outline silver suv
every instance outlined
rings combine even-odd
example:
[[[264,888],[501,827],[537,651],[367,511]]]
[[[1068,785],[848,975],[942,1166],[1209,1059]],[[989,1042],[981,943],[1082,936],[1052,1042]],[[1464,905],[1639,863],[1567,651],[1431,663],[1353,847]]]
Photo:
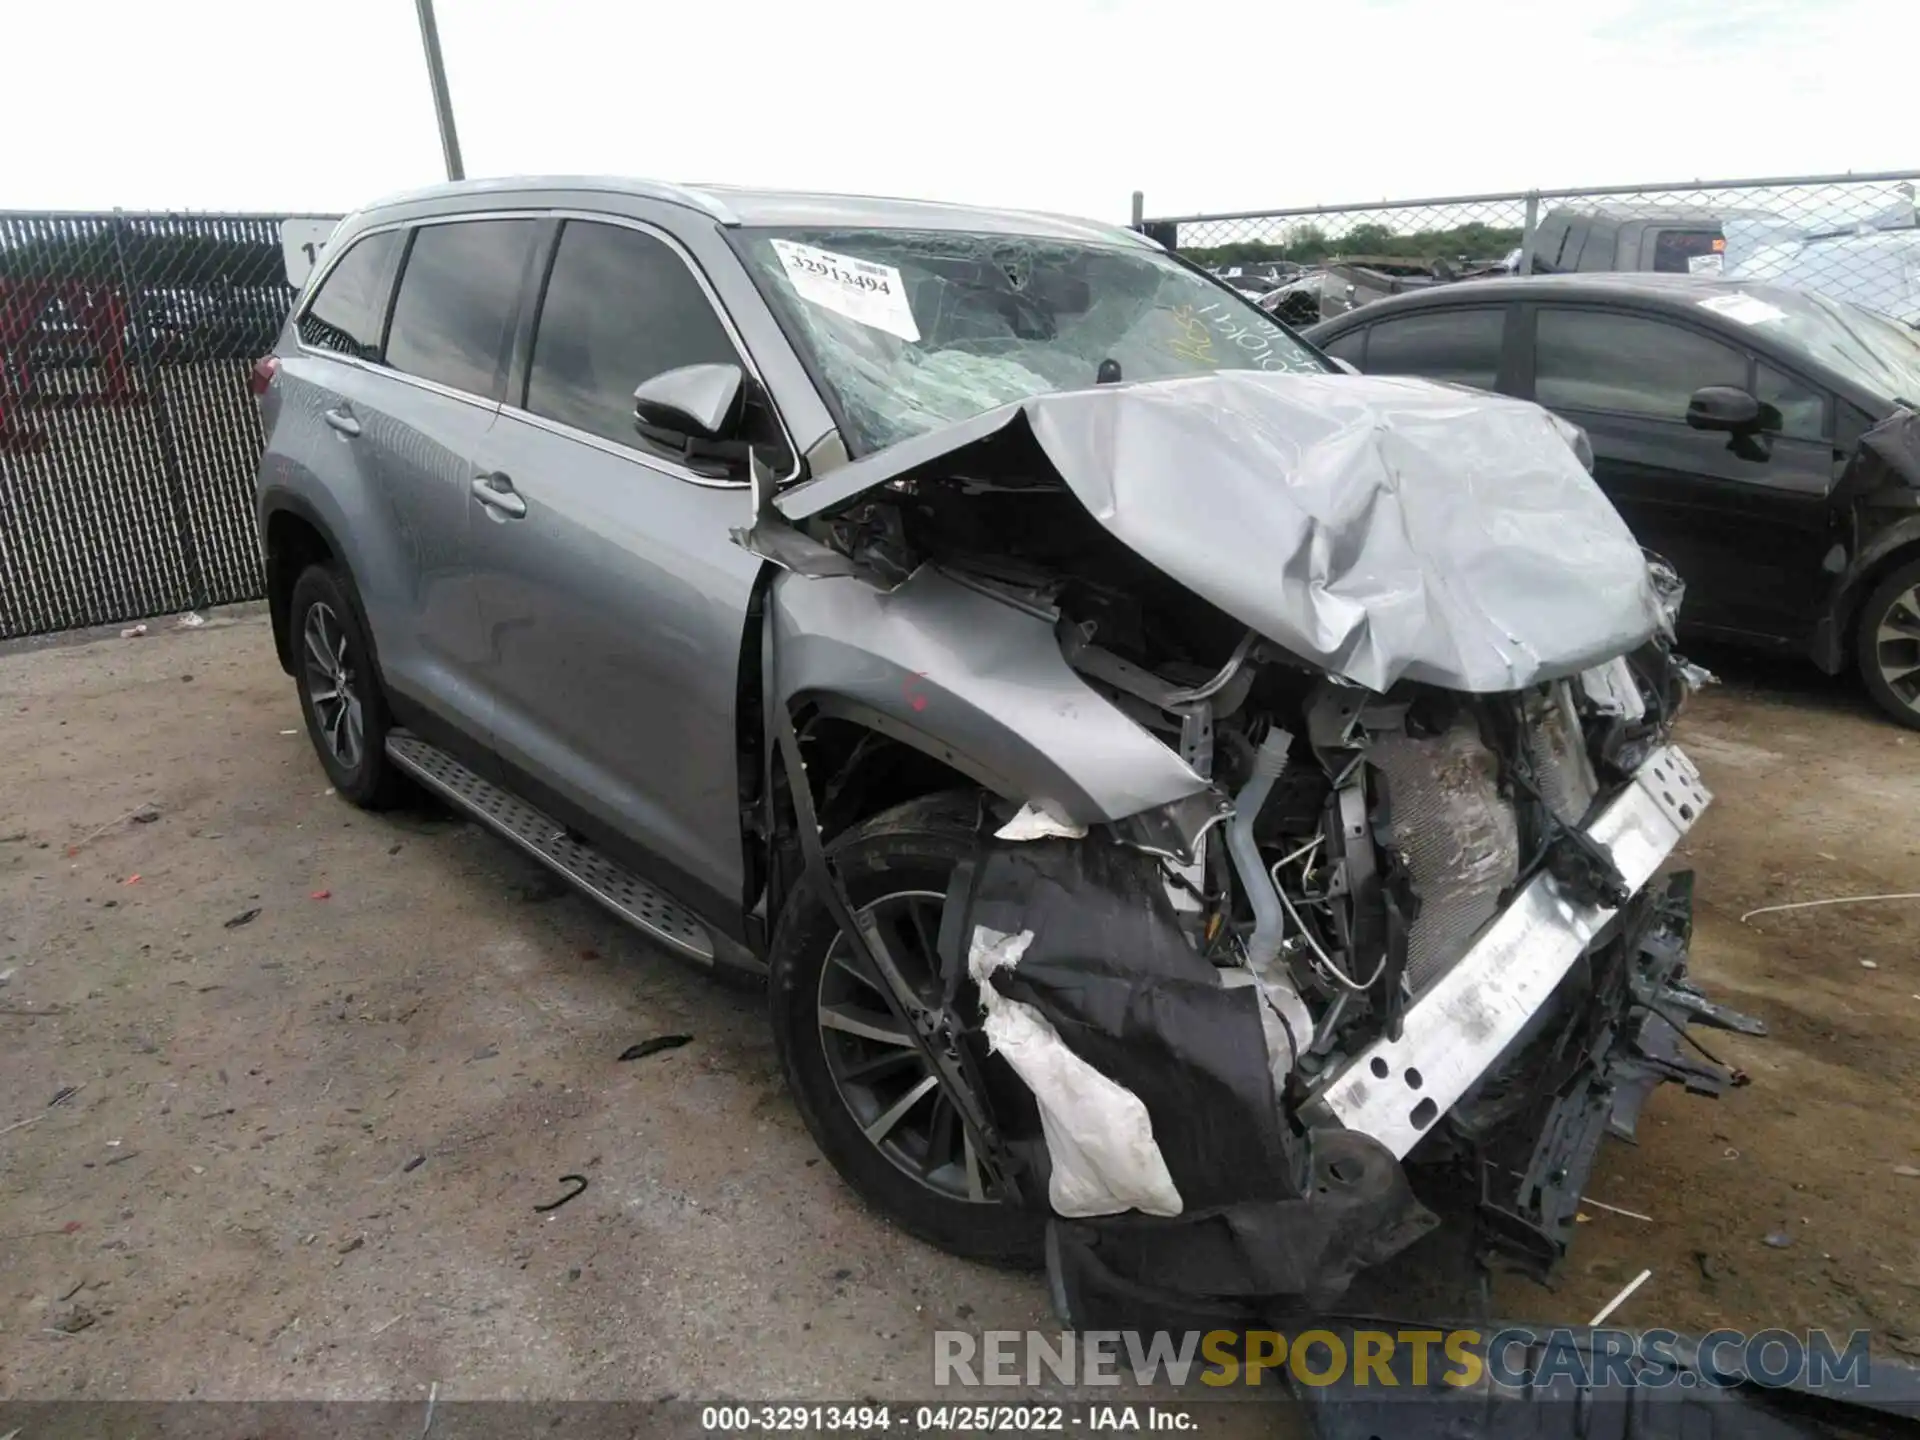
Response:
[[[1654,876],[1709,797],[1667,732],[1694,673],[1668,647],[1678,582],[1640,552],[1583,467],[1584,436],[1527,402],[1341,371],[1230,289],[1135,233],[1074,220],[904,202],[559,179],[453,185],[374,205],[342,223],[261,378],[267,443],[256,488],[276,639],[321,762],[341,796],[374,809],[421,785],[486,823],[673,951],[767,976],[775,1038],[798,1106],[823,1150],[858,1194],[911,1231],[968,1257],[1051,1265],[1057,1299],[1076,1324],[1126,1307],[1329,1294],[1430,1227],[1403,1160],[1462,1168],[1484,1188],[1482,1236],[1547,1273],[1563,1252],[1594,1150],[1664,1077],[1710,1092],[1730,1077],[1677,1052],[1688,1018],[1746,1025],[1688,987],[1689,876]]]

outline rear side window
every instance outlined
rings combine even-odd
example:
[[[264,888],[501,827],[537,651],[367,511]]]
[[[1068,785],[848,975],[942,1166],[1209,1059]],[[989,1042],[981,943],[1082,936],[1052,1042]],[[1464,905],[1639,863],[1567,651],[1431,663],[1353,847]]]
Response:
[[[522,276],[538,226],[533,219],[465,221],[421,226],[415,233],[401,277],[386,346],[386,363],[395,369],[483,398],[495,398],[495,379],[507,346]]]
[[[352,244],[322,282],[309,307],[298,322],[298,334],[303,344],[367,360],[378,359],[381,327],[385,317],[390,262],[402,237],[399,231],[385,231],[363,237]]]
[[[526,408],[531,412],[609,440],[640,448],[634,425],[634,390],[643,382],[667,370],[699,363],[741,364],[740,357],[707,296],[684,261],[664,241],[639,230],[608,224],[569,220],[563,231],[547,285],[531,357]]]
[[[1550,408],[1591,409],[1635,414],[1682,422],[1694,390],[1707,386],[1746,387],[1747,363],[1745,355],[1698,332],[1647,317],[1598,311],[1543,309],[1537,315],[1535,400]]]
[[[1370,373],[1414,375],[1492,390],[1498,379],[1505,311],[1497,307],[1437,311],[1382,321],[1372,326],[1366,353],[1366,368]]]

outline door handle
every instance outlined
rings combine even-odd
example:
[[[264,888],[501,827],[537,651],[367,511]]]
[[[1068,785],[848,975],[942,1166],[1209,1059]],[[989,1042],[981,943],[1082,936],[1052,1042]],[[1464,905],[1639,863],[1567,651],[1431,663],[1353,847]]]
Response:
[[[527,512],[526,502],[512,489],[510,480],[502,475],[485,475],[474,478],[471,487],[473,496],[500,518],[523,518]]]
[[[361,432],[361,425],[351,413],[343,409],[330,409],[323,412],[323,419],[329,426],[345,436],[352,437],[358,436]]]

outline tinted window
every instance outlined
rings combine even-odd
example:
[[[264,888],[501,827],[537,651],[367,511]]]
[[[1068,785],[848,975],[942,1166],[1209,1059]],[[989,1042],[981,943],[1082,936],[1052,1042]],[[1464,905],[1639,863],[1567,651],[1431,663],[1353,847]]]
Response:
[[[385,315],[389,262],[402,237],[399,231],[387,231],[364,237],[353,244],[327,275],[298,326],[300,339],[308,345],[366,359],[378,358],[381,326]]]
[[[531,219],[466,221],[422,226],[416,231],[403,271],[387,341],[386,362],[396,369],[482,397],[493,398],[496,371],[506,345],[524,266],[538,226]]]
[[[1344,360],[1358,368],[1364,368],[1362,356],[1365,349],[1366,327],[1358,327],[1319,347],[1328,355]]]
[[[1497,381],[1505,316],[1503,309],[1480,308],[1431,312],[1375,323],[1367,347],[1366,367],[1370,373],[1415,375],[1493,390]]]
[[[1535,399],[1547,407],[1620,411],[1683,422],[1689,398],[1697,388],[1712,385],[1744,387],[1748,381],[1745,355],[1694,331],[1648,318],[1606,312],[1542,309],[1537,316]]]
[[[662,240],[628,227],[570,221],[562,232],[537,329],[528,383],[527,410],[611,440],[636,446],[633,394],[639,384],[667,370],[698,363],[740,363],[740,358],[708,298],[683,260]]]
[[[1827,431],[1827,405],[1824,393],[1764,364],[1756,367],[1754,395],[1762,402],[1775,407],[1783,417],[1779,433],[1787,437],[1816,441],[1825,438]]]

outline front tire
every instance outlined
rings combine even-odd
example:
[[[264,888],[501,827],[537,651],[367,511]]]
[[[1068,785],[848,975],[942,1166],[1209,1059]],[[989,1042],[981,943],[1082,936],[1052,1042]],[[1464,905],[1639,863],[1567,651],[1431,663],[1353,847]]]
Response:
[[[408,783],[385,754],[385,741],[391,722],[352,583],[330,566],[318,563],[301,572],[290,595],[289,618],[296,684],[309,737],[336,792],[360,808],[371,810],[389,809],[407,797]]]
[[[1861,610],[1857,633],[1857,664],[1870,696],[1891,718],[1910,728],[1920,729],[1920,558],[1893,571],[1870,595]]]
[[[821,1150],[862,1200],[905,1230],[957,1256],[1002,1265],[1036,1268],[1044,1259],[1044,1219],[998,1195],[968,1144],[957,1114],[885,1000],[878,978],[864,973],[810,880],[802,879],[782,912],[771,946],[769,988],[776,1045],[796,1104]],[[973,849],[977,808],[972,796],[947,794],[916,800],[873,817],[836,838],[829,847],[852,906],[873,913],[903,974],[929,999],[938,998],[938,961],[932,946],[952,869]],[[972,1003],[969,985],[959,1003]]]

